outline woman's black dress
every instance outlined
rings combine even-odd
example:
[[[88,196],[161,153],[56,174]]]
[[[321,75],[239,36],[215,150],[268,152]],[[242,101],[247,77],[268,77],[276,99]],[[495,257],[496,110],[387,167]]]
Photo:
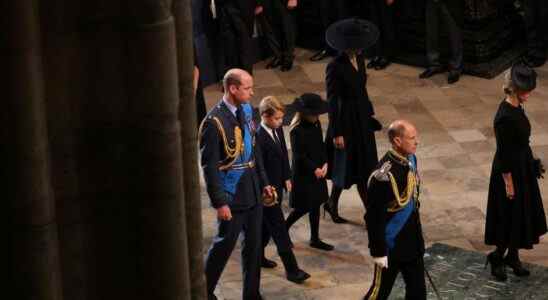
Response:
[[[494,120],[494,126],[497,148],[493,162],[489,188],[486,220],[485,239],[486,244],[506,247],[530,249],[539,242],[539,237],[547,232],[546,220],[539,188],[533,165],[533,155],[529,143],[531,125],[522,107],[515,107],[504,100],[500,105]],[[501,173],[512,173],[515,194],[514,199],[509,200],[506,195],[505,184]]]
[[[330,173],[328,175],[338,187],[347,189],[354,184],[365,183],[376,166],[378,161],[376,142],[374,132],[377,122],[373,118],[374,110],[366,89],[367,78],[364,57],[359,55],[357,59],[358,69],[355,69],[346,54],[341,53],[329,63],[326,69],[326,80],[327,96],[329,103],[329,125],[326,140],[329,162]],[[344,136],[345,151],[334,149],[333,138],[338,136]]]
[[[295,209],[301,211],[309,211],[318,207],[328,199],[328,190],[325,178],[317,179],[314,174],[315,168],[321,168],[327,161],[327,157],[320,122],[311,123],[303,119],[297,126],[290,131],[290,138],[292,150],[292,175],[293,187],[290,196],[290,205]]]

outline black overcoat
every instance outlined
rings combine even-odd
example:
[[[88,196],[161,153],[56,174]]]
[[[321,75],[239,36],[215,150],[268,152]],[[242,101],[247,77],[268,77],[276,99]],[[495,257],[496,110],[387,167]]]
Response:
[[[533,156],[529,143],[531,128],[530,123],[522,107],[515,107],[505,101],[500,104],[494,120],[494,126],[497,148],[493,162],[488,195],[485,235],[485,244],[530,249],[539,242],[539,237],[547,232],[546,217],[544,211],[539,187],[532,164]],[[512,173],[515,196],[513,200],[509,200],[506,195],[505,184],[501,173]]]
[[[319,121],[314,123],[309,122],[304,119],[290,131],[290,138],[292,149],[292,172],[293,188],[290,194],[290,205],[297,210],[308,211],[313,208],[318,207],[328,199],[328,191],[326,179],[317,179],[314,174],[315,168],[321,168],[327,161],[327,156],[325,146],[322,135],[322,130]]]
[[[334,162],[334,151],[333,138],[337,136],[344,136],[346,160],[345,184],[344,188],[348,188],[353,184],[365,182],[376,166],[378,161],[374,128],[374,110],[366,89],[367,78],[364,56],[358,56],[358,70],[355,69],[346,54],[341,53],[330,62],[326,69],[326,80],[327,96],[329,104],[329,125],[326,138],[329,160],[330,170],[333,170]]]

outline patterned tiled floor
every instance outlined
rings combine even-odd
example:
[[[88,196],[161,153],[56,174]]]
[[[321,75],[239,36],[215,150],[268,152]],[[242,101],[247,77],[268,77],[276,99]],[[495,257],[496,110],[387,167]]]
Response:
[[[502,98],[502,76],[489,80],[464,75],[456,85],[446,85],[446,75],[438,75],[428,80],[417,79],[420,69],[403,65],[393,64],[384,71],[369,71],[368,91],[375,108],[377,118],[385,125],[397,118],[409,119],[416,124],[420,135],[419,157],[423,181],[422,208],[422,222],[427,244],[439,242],[471,250],[485,252],[491,249],[483,244],[483,237],[487,191],[491,161],[495,148],[492,126],[492,120],[497,107]],[[263,270],[261,286],[264,299],[360,299],[367,290],[372,280],[372,262],[368,254],[367,239],[362,220],[363,208],[354,188],[343,193],[341,199],[341,215],[351,220],[351,224],[337,225],[326,219],[322,219],[320,229],[322,238],[334,244],[335,251],[325,253],[308,247],[309,230],[307,217],[300,221],[293,227],[290,233],[295,244],[295,252],[301,267],[313,276],[303,285],[296,285],[285,280],[282,266],[272,270]],[[267,95],[275,95],[285,103],[289,103],[298,95],[304,92],[316,92],[325,97],[324,75],[326,60],[318,63],[309,62],[307,58],[312,54],[308,51],[298,48],[296,64],[292,71],[286,73],[264,69],[264,61],[255,65],[255,96],[252,103],[257,105],[261,98]],[[525,108],[533,126],[531,141],[535,154],[548,163],[548,64],[537,70],[539,74],[538,87]],[[239,248],[237,248],[226,268],[217,291],[220,299],[241,299],[241,278]],[[204,247],[206,251],[215,232],[215,213],[209,206],[206,195],[203,191]],[[543,237],[541,243],[531,251],[522,251],[522,259],[527,262],[548,266],[548,237]],[[209,108],[220,99],[221,94],[218,86],[209,86],[205,92]],[[389,147],[384,130],[377,135],[378,152],[381,156]],[[540,181],[545,210],[548,206],[548,179]],[[281,265],[273,244],[267,247],[267,256],[273,258]],[[327,120],[323,115],[322,120],[325,129]]]

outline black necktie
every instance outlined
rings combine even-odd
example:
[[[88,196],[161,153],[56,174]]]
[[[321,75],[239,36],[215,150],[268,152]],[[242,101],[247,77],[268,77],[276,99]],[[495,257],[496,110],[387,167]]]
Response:
[[[274,138],[275,143],[278,145],[280,145],[280,141],[278,137],[275,129],[272,129],[272,133]]]
[[[242,110],[241,106],[238,106],[237,110],[236,111],[236,117],[238,121],[240,127],[242,131],[242,133],[245,129],[244,124],[245,126],[245,121],[244,114]]]

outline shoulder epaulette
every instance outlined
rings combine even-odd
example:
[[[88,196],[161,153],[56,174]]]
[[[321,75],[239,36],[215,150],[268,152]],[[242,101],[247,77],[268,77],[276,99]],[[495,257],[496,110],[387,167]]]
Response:
[[[390,161],[386,161],[381,167],[372,172],[371,176],[369,178],[368,182],[368,186],[369,186],[372,179],[373,178],[374,178],[378,181],[388,182],[390,180],[389,176],[389,172],[392,166],[391,162]]]

